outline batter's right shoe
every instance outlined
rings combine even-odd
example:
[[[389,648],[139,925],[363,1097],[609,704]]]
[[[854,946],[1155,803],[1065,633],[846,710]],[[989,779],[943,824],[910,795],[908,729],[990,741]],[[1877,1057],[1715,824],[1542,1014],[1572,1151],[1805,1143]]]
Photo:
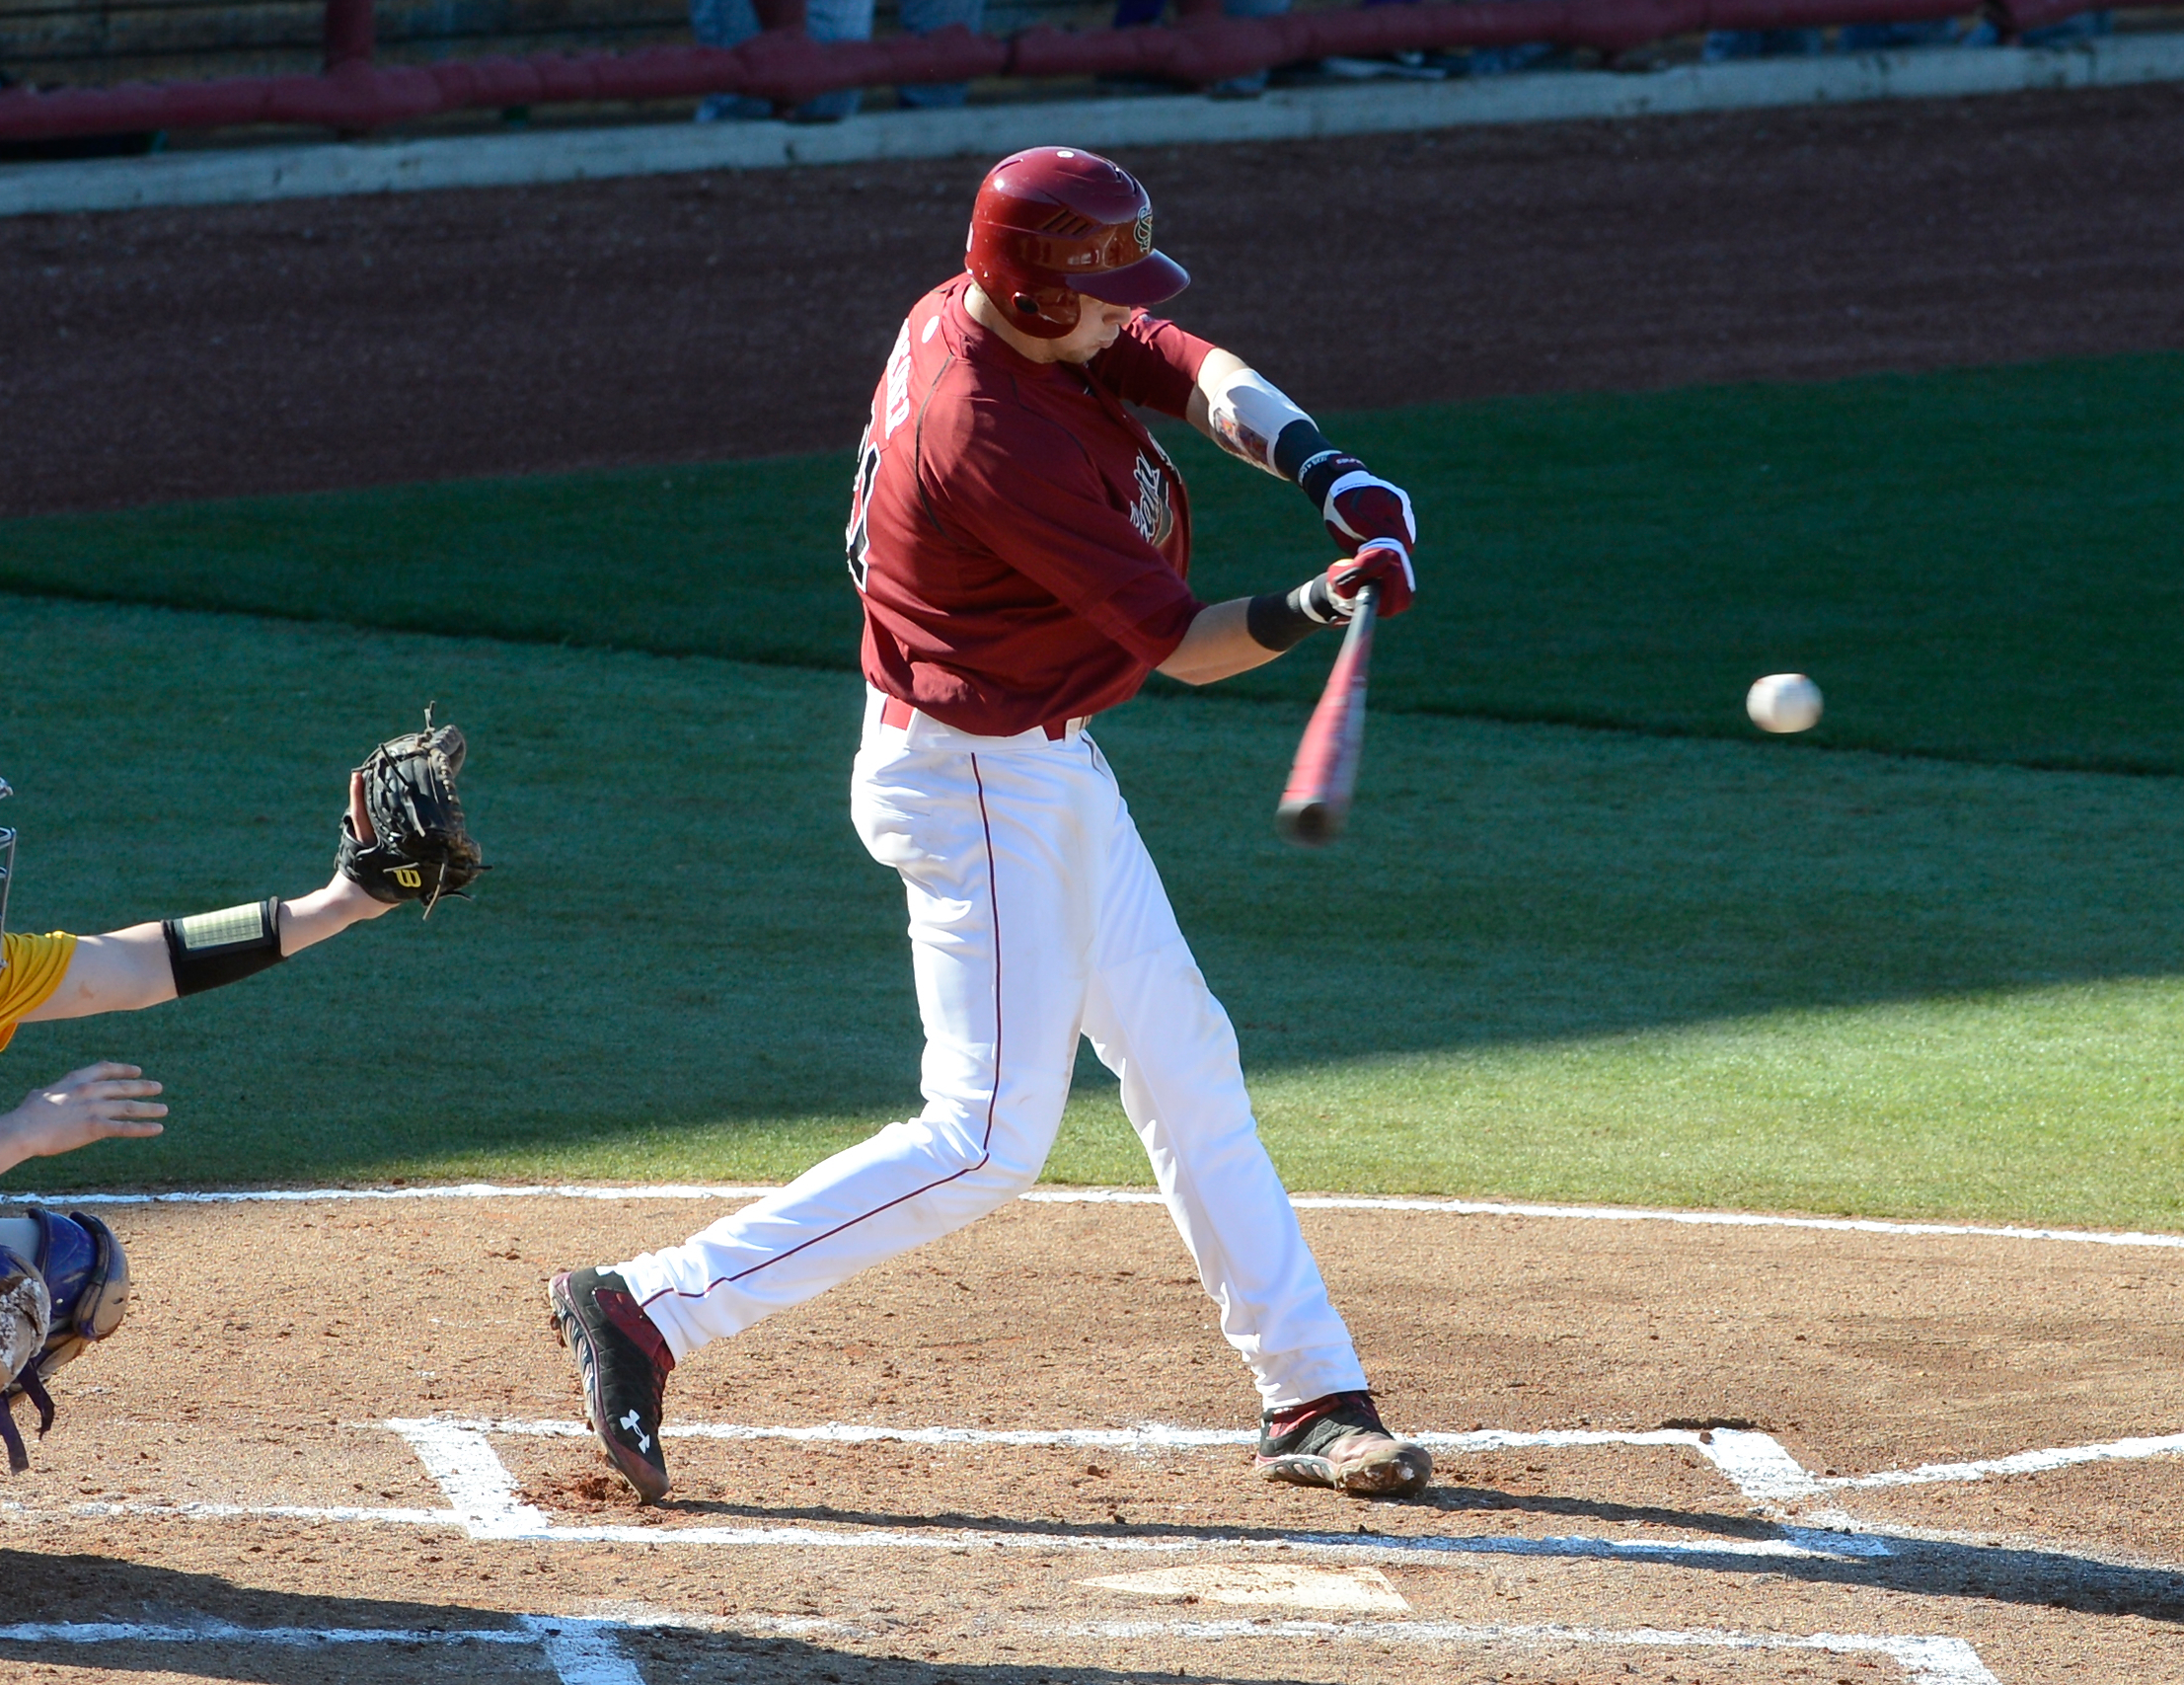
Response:
[[[559,1338],[570,1351],[578,1369],[587,1417],[609,1462],[645,1501],[657,1501],[669,1492],[670,1481],[659,1442],[663,1390],[675,1357],[619,1273],[588,1267],[555,1274],[547,1294]]]
[[[1385,1428],[1369,1392],[1335,1394],[1276,1412],[1265,1412],[1255,1465],[1262,1479],[1328,1488],[1359,1496],[1414,1496],[1424,1491],[1431,1476],[1432,1459],[1426,1448],[1394,1437]]]

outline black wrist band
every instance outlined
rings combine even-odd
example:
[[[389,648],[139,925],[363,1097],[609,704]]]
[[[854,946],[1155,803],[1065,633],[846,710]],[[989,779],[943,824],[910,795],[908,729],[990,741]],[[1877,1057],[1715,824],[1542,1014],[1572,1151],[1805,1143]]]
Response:
[[[235,982],[282,960],[279,934],[279,898],[270,896],[262,902],[244,904],[212,912],[162,921],[178,996],[186,996]]]
[[[1328,492],[1338,478],[1347,473],[1365,470],[1362,461],[1347,453],[1330,449],[1308,459],[1301,467],[1298,483],[1316,510],[1324,514]]]
[[[1248,603],[1246,625],[1250,637],[1263,648],[1278,652],[1289,651],[1320,629],[1323,623],[1309,616],[1296,599],[1306,587],[1297,592],[1273,592],[1254,596]]]
[[[1305,466],[1317,457],[1330,452],[1332,448],[1312,420],[1300,419],[1285,425],[1276,441],[1272,454],[1273,465],[1278,473],[1293,482],[1298,482]]]

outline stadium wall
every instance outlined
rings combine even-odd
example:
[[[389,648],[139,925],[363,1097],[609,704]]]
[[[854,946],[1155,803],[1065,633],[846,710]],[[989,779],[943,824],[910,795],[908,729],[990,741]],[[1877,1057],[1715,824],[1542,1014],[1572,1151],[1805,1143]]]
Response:
[[[761,35],[731,50],[682,44],[645,46],[630,52],[490,54],[419,64],[380,61],[373,0],[327,0],[321,15],[320,72],[54,88],[20,86],[0,90],[0,140],[26,142],[110,134],[210,129],[264,123],[316,126],[353,135],[455,112],[564,104],[683,99],[727,92],[768,100],[785,110],[839,89],[1013,77],[1040,80],[1118,76],[1198,87],[1300,61],[1548,42],[1594,52],[1610,63],[1647,44],[1714,30],[1770,31],[1930,21],[1963,16],[1962,0],[1418,0],[1256,18],[1224,18],[1218,0],[1179,0],[1175,27],[1067,30],[1042,22],[1009,36],[973,34],[960,28],[862,41],[814,42],[803,30],[803,0],[760,0]],[[2081,0],[1988,0],[1989,13],[2007,41],[2092,9]]]

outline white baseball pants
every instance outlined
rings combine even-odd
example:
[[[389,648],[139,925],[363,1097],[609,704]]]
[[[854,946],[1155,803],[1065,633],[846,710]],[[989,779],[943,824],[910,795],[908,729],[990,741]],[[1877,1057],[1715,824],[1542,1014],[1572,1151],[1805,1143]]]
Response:
[[[884,725],[873,694],[853,778],[853,818],[868,851],[903,877],[925,1044],[922,1110],[684,1243],[617,1265],[678,1358],[989,1212],[1033,1186],[1058,1130],[1081,1033],[1120,1080],[1123,1105],[1143,1142],[1167,1208],[1220,1311],[1223,1333],[1252,1370],[1267,1409],[1366,1387],[1366,1378],[1255,1127],[1231,1024],[1196,966],[1108,766],[1088,734],[973,737],[915,714],[906,728]]]

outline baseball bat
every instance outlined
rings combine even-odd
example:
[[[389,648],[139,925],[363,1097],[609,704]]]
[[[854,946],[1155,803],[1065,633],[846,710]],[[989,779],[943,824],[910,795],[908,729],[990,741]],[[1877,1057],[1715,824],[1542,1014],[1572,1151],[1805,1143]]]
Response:
[[[1288,842],[1305,847],[1320,847],[1339,836],[1347,815],[1361,758],[1366,713],[1367,678],[1380,593],[1377,583],[1362,587],[1342,645],[1319,699],[1302,736],[1276,815],[1277,830]]]

